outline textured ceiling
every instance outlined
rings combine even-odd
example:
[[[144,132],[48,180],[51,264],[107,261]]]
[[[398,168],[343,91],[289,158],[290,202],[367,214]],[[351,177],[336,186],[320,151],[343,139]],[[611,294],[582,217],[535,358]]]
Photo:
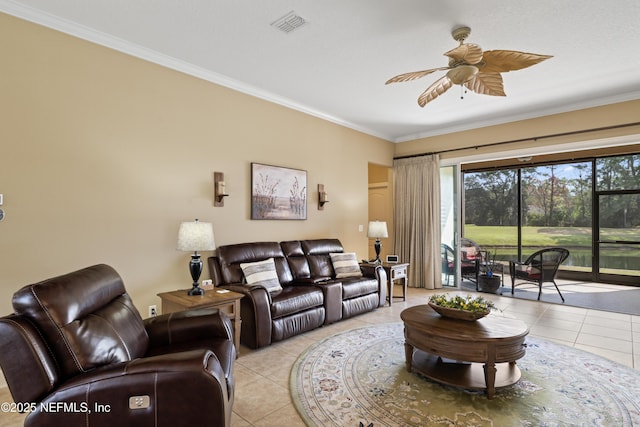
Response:
[[[447,0],[404,0],[298,1],[166,0],[0,0],[1,11],[227,86],[397,143],[407,140],[640,98],[640,0],[559,0]],[[421,108],[416,97],[445,72],[434,73],[417,81],[385,85],[387,79],[397,74],[448,65],[443,53],[457,46],[450,31],[461,24],[473,28],[467,42],[478,44],[485,50],[509,49],[555,56],[530,68],[503,74],[506,98],[466,93],[463,100],[458,86]],[[292,10],[307,21],[305,25],[287,34],[269,25]]]

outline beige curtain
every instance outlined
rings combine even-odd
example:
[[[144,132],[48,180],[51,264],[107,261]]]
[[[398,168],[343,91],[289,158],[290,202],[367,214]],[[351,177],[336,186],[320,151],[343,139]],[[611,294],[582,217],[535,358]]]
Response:
[[[441,228],[440,175],[440,164],[438,155],[431,155],[402,159],[395,159],[394,164],[394,218],[395,250],[401,260],[409,262],[409,286],[431,289],[442,288],[441,268]]]

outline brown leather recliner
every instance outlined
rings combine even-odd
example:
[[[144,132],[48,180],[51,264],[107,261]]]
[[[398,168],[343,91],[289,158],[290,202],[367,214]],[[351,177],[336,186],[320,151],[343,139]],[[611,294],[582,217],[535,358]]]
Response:
[[[14,314],[0,318],[0,363],[17,408],[29,413],[24,426],[80,426],[95,427],[134,426],[229,426],[234,396],[233,366],[236,357],[231,322],[225,314],[215,309],[194,310],[163,315],[143,320],[126,292],[122,279],[114,269],[106,265],[98,265],[26,286],[15,293],[13,299]]]

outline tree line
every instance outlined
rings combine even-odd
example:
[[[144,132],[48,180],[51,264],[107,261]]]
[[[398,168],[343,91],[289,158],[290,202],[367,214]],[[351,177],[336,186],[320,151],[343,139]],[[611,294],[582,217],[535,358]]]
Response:
[[[594,202],[598,201],[600,226],[610,228],[628,228],[640,226],[640,154],[601,158],[588,161],[464,173],[464,201],[465,223],[489,226],[517,226],[518,188],[520,184],[521,197],[522,226],[575,227],[590,227],[595,209]]]

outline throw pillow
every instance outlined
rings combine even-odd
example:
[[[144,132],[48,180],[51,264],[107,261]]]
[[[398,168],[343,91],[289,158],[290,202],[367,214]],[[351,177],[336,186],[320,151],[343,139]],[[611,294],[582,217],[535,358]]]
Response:
[[[333,267],[336,273],[336,278],[358,277],[362,277],[362,273],[360,268],[358,264],[357,258],[355,253],[330,253],[330,255]]]
[[[241,263],[240,265],[248,285],[259,285],[265,287],[270,292],[282,291],[282,288],[279,282],[273,257],[263,261],[248,263]]]

